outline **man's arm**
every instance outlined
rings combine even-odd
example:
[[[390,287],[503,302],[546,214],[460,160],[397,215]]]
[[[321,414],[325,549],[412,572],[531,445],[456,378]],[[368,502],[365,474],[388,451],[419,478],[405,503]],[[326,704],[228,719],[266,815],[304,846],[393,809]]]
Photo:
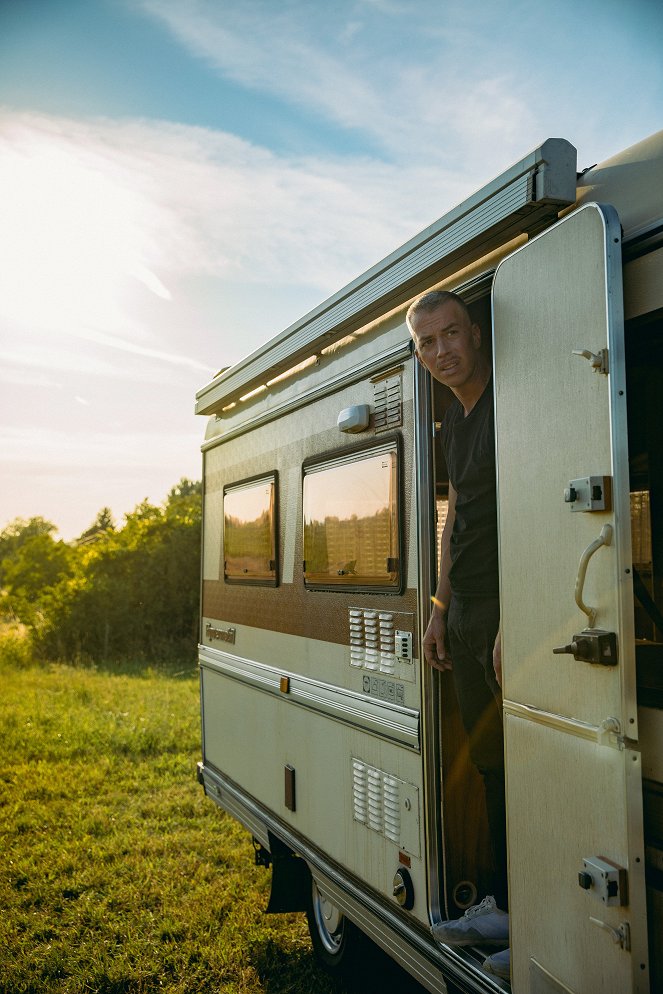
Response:
[[[502,669],[501,646],[501,626],[499,627],[493,650],[493,663],[496,679],[499,686],[502,687]]]
[[[441,559],[440,574],[430,619],[423,641],[424,657],[429,664],[440,670],[450,669],[453,664],[445,646],[446,628],[446,619],[451,593],[449,578],[451,563],[450,545],[455,516],[456,492],[450,483],[449,487],[447,515],[441,538]]]

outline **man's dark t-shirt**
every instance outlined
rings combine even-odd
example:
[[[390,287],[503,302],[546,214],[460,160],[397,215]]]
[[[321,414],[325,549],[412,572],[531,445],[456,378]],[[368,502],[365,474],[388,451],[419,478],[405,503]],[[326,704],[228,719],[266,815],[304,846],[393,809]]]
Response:
[[[460,597],[499,597],[494,419],[492,378],[480,398],[466,418],[462,404],[455,398],[442,421],[441,441],[447,464],[450,481],[456,492],[455,520],[451,538],[451,567],[449,576],[452,593]]]

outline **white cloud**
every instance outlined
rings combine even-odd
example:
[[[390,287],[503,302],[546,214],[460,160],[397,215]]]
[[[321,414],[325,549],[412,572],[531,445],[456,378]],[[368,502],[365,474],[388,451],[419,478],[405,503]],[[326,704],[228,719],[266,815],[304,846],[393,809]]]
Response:
[[[130,277],[137,276],[158,295],[163,309],[177,297],[177,280],[184,274],[199,274],[223,280],[270,285],[285,280],[331,292],[431,221],[472,188],[472,176],[454,177],[437,168],[412,165],[409,169],[365,157],[356,159],[280,156],[229,134],[162,122],[93,120],[75,121],[6,110],[0,117],[4,158],[2,180],[13,187],[13,202],[5,204],[6,228],[20,238],[19,252],[14,237],[5,238],[0,270],[5,290],[0,305],[7,317],[96,340],[102,335],[113,336],[119,348],[129,341],[151,350],[157,346],[155,330],[140,323],[126,305]]]
[[[146,347],[114,335],[110,335],[88,329],[83,336],[89,341],[137,356],[155,360],[181,367],[187,367],[201,373],[209,374],[213,372],[212,367],[189,357],[155,348]]]
[[[142,0],[143,9],[168,27],[178,40],[193,54],[210,64],[219,74],[251,90],[264,93],[311,112],[326,122],[360,133],[392,162],[418,162],[475,169],[488,147],[503,157],[498,164],[505,165],[534,143],[522,135],[537,130],[530,91],[517,83],[519,63],[510,63],[503,50],[484,38],[479,52],[476,3],[468,13],[466,4],[424,2],[400,4],[377,0],[360,4],[344,2],[326,8],[294,2],[274,4],[252,0],[231,7],[206,0]],[[499,137],[499,152],[492,138]]]
[[[107,473],[138,468],[157,468],[172,461],[171,452],[191,452],[197,455],[202,433],[196,431],[159,433],[137,430],[130,433],[93,431],[79,434],[42,427],[0,428],[0,448],[3,453],[3,470],[11,472],[13,462],[60,475],[76,468],[86,468],[92,473],[102,470]]]
[[[45,388],[54,389],[61,389],[63,384],[58,380],[44,373],[36,371],[30,368],[12,368],[4,364],[6,361],[4,355],[0,351],[0,359],[3,363],[0,367],[0,382],[16,386]]]
[[[566,137],[579,146],[585,134],[592,140],[587,154],[599,159],[644,136],[658,118],[663,76],[657,42],[663,21],[663,8],[647,0],[587,0],[580,20],[573,0],[560,0],[554,11],[542,0],[358,0],[340,0],[333,4],[313,4],[299,0],[245,0],[235,5],[214,0],[141,0],[141,10],[167,27],[181,45],[223,77],[256,94],[308,113],[315,132],[320,124],[352,132],[391,163],[409,164],[425,162],[488,180],[548,136]],[[620,51],[620,72],[611,72],[605,52]],[[335,145],[343,142],[336,131]]]

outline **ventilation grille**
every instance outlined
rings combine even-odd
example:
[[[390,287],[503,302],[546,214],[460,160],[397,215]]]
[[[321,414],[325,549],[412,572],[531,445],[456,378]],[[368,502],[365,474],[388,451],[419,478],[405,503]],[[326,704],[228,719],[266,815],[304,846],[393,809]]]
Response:
[[[358,759],[353,759],[353,805],[354,819],[400,846],[401,826],[401,781],[394,777],[368,765]]]
[[[402,425],[402,382],[400,374],[374,381],[374,427],[376,433],[387,431]]]
[[[394,617],[392,613],[358,608],[349,608],[350,644],[350,664],[355,667],[371,671],[392,675],[396,675],[395,632]]]

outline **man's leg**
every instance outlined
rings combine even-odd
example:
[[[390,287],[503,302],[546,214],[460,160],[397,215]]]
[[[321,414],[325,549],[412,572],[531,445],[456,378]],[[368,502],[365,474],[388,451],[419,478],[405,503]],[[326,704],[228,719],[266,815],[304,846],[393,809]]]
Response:
[[[470,756],[483,778],[487,810],[495,867],[495,898],[499,907],[506,910],[508,906],[504,764],[504,752],[500,689],[494,674],[492,659],[493,646],[499,626],[499,599],[459,599],[452,597],[447,625],[454,680],[464,727],[468,735]]]

